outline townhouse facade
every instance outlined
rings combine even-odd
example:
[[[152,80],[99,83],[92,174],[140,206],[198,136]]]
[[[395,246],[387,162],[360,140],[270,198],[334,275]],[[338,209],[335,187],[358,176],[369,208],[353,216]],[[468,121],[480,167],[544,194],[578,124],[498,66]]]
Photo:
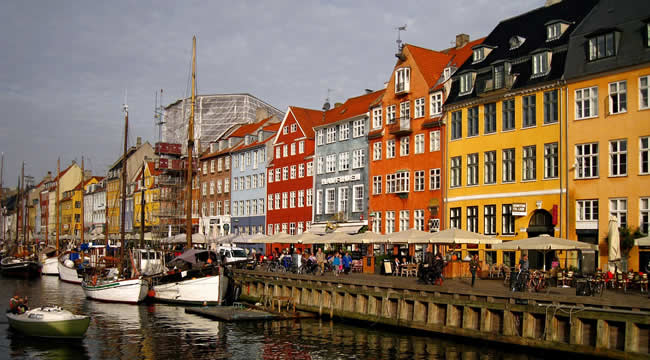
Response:
[[[48,222],[47,227],[50,234],[50,240],[56,236],[57,229],[56,227],[57,221],[56,217],[57,213],[56,207],[57,203],[57,190],[59,195],[59,202],[60,210],[58,214],[59,216],[59,234],[62,235],[63,226],[63,211],[61,211],[63,193],[73,189],[81,182],[82,176],[81,168],[77,164],[73,162],[50,181],[46,183],[46,188],[50,190],[48,196],[47,205],[48,203],[47,215]],[[66,229],[68,233],[69,235],[69,229]]]
[[[85,187],[84,202],[84,221],[87,232],[93,234],[104,234],[105,229],[106,209],[106,199],[105,182],[103,177],[95,177],[98,182],[89,184]]]
[[[650,81],[650,8],[643,1],[622,0],[613,6],[600,2],[571,35],[565,71],[567,104],[567,160],[569,197],[566,204],[570,238],[598,245],[597,267],[607,269],[609,252],[607,240],[610,217],[614,217],[620,226],[648,235],[650,207],[650,171],[649,167],[650,111],[649,95]],[[629,253],[627,269],[644,270],[650,259],[650,249],[635,247]]]
[[[543,234],[559,237],[566,236],[566,224],[561,221],[563,212],[567,210],[562,205],[567,190],[562,180],[566,175],[559,166],[566,151],[560,142],[562,129],[560,116],[566,108],[561,87],[569,35],[593,7],[596,1],[586,1],[577,6],[571,0],[545,6],[500,22],[481,44],[473,47],[472,59],[467,61],[453,78],[449,97],[445,106],[449,127],[447,134],[447,167],[446,226],[497,236],[504,240],[522,239]],[[487,262],[513,266],[517,260],[515,252],[487,251]],[[550,269],[552,259],[558,254],[529,251],[530,266],[540,268],[545,262]]]
[[[372,106],[380,104],[384,89],[377,91],[370,91],[363,95],[349,99],[344,103],[323,113],[323,120],[315,123],[316,145],[314,155],[316,170],[314,177],[314,191],[316,198],[314,209],[314,221],[313,228],[315,233],[324,233],[334,231],[342,231],[352,234],[356,233],[363,227],[368,225],[368,198],[369,194],[368,159],[368,135],[370,112]]]
[[[314,134],[313,125],[323,114],[319,111],[290,106],[287,111],[272,142],[272,159],[267,168],[267,193],[265,198],[267,205],[267,215],[266,228],[267,234],[287,233],[293,235],[300,234],[310,229],[312,220]]]

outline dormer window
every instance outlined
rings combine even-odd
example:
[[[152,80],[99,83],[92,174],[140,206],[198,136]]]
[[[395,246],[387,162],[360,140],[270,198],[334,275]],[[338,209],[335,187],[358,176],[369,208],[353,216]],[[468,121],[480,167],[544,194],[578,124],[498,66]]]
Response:
[[[263,140],[263,132],[261,131],[259,131],[257,135],[257,140],[258,142],[262,142]]]
[[[284,127],[283,128],[283,134],[285,135],[289,133],[289,128],[290,127],[286,126]]]
[[[550,71],[550,67],[551,51],[544,51],[532,55],[532,75],[533,77],[546,75]]]
[[[520,36],[514,36],[510,38],[509,42],[510,48],[509,50],[513,50],[518,48],[524,43],[526,39]]]
[[[443,81],[444,81],[448,80],[451,76],[451,69],[450,67],[446,67],[443,71]]]
[[[561,35],[560,23],[555,23],[547,26],[547,41],[554,40],[560,37]]]
[[[295,124],[291,124],[291,133],[296,132],[297,130],[297,124],[293,123]]]
[[[469,73],[462,74],[460,77],[460,94],[463,95],[470,93],[473,89],[474,78],[474,74],[473,72],[469,72]]]
[[[591,61],[616,55],[616,41],[615,31],[610,32],[602,33],[589,38],[588,40],[589,52],[589,60]]]
[[[484,48],[478,48],[473,50],[473,62],[479,62],[483,60],[485,56],[484,53]]]
[[[503,87],[505,82],[505,70],[503,62],[502,64],[496,65],[494,67],[494,72],[493,76],[494,82],[494,89],[499,89]]]
[[[410,68],[401,68],[396,70],[395,75],[395,92],[396,94],[409,92],[410,88]]]
[[[250,143],[250,136],[248,135],[246,135],[244,139],[245,143],[245,145],[249,145]]]

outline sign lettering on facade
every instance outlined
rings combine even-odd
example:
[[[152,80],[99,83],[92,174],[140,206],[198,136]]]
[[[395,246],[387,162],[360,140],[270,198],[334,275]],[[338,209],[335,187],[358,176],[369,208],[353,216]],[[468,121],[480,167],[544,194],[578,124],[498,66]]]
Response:
[[[526,207],[526,203],[513,203],[512,206],[512,215],[517,216],[526,216],[527,214]]]
[[[324,185],[338,183],[354,181],[356,181],[360,180],[361,176],[360,174],[348,174],[350,175],[346,175],[334,177],[323,179],[321,180],[321,184]]]

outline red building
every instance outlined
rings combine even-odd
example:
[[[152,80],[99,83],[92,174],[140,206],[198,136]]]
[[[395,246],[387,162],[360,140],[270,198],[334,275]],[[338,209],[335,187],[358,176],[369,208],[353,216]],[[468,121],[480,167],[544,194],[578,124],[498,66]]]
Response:
[[[442,51],[435,51],[406,44],[397,55],[398,59],[380,105],[371,109],[371,120],[369,136],[370,172],[369,178],[370,192],[369,210],[372,221],[372,230],[381,233],[390,233],[412,229],[437,232],[440,228],[440,216],[444,214],[443,197],[444,142],[445,138],[442,107],[451,75],[459,68],[472,53],[472,47],[481,43],[482,39],[469,42],[469,36],[461,34],[456,38],[456,46]]]
[[[299,234],[310,229],[312,219],[314,134],[313,126],[324,117],[322,111],[293,107],[289,107],[274,140],[272,159],[267,169],[267,234],[271,235],[281,232],[292,234]]]

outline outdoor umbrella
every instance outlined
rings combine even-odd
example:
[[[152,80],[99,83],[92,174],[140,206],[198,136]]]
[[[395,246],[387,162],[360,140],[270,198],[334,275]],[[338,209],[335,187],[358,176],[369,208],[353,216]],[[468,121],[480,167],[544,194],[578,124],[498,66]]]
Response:
[[[650,246],[650,236],[646,236],[641,238],[635,239],[635,246]]]
[[[386,243],[389,241],[388,235],[379,234],[371,231],[366,231],[368,232],[352,235],[351,242],[359,244],[373,244],[377,243],[381,244]]]
[[[414,229],[407,229],[409,230],[393,233],[388,236],[388,243],[400,243],[417,244],[421,244],[428,243],[433,234],[428,232],[423,231]]]
[[[608,256],[609,269],[611,272],[615,272],[616,268],[615,264],[621,260],[620,249],[620,239],[618,222],[617,217],[613,216],[609,216],[609,221],[608,237],[609,241]]]
[[[432,234],[429,238],[429,243],[440,244],[497,244],[503,242],[499,239],[485,235],[454,228],[449,228]]]
[[[535,250],[542,251],[545,256],[548,251],[561,250],[567,251],[588,250],[596,250],[596,245],[586,243],[577,241],[558,238],[546,235],[542,235],[537,237],[529,238],[518,240],[509,241],[493,245],[491,249],[498,250]],[[546,270],[545,264],[544,262],[544,270]]]

